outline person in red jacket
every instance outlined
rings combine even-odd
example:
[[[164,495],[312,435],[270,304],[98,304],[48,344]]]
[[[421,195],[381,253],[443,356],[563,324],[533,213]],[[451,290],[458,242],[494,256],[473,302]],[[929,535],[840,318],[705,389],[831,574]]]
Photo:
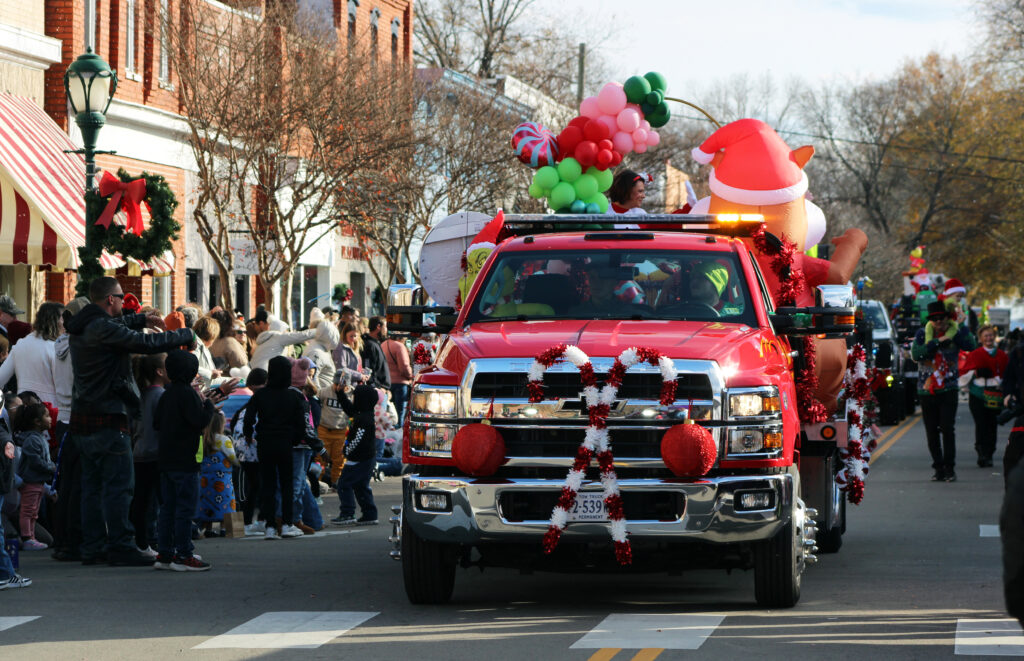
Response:
[[[967,355],[963,370],[965,376],[969,381],[969,408],[975,423],[975,446],[978,456],[977,462],[979,467],[991,467],[996,446],[998,425],[997,418],[1002,406],[1002,397],[1000,386],[1008,364],[1008,354],[996,347],[996,330],[994,326],[986,325],[979,329],[978,334],[979,346]]]

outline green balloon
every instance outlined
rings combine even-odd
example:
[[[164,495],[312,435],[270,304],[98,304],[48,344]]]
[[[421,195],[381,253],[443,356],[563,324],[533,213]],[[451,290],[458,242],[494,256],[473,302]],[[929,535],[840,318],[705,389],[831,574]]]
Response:
[[[582,172],[582,167],[575,158],[569,157],[562,160],[557,167],[557,172],[561,180],[567,182],[571,183],[575,182]]]
[[[533,183],[543,189],[553,189],[559,183],[560,179],[559,174],[555,167],[549,166],[545,166],[538,169],[535,174],[533,179]]]
[[[640,104],[644,98],[651,90],[651,85],[648,80],[640,76],[632,76],[626,80],[623,86],[628,102]]]
[[[599,205],[595,203],[585,204],[585,213],[590,214],[596,214],[600,213],[600,209]]]
[[[598,193],[598,183],[595,177],[587,174],[583,174],[575,181],[574,186],[577,198],[583,200],[592,196]]]
[[[641,111],[646,119],[650,115],[654,113],[656,106],[645,101],[640,104]]]
[[[571,213],[576,214],[580,214],[585,213],[587,205],[581,200],[577,199],[571,204],[570,209]]]
[[[664,93],[660,90],[654,90],[645,96],[645,102],[650,105],[656,107],[664,102]]]
[[[601,192],[608,190],[613,182],[614,176],[611,169],[604,170],[600,170],[593,166],[592,166],[587,169],[586,174],[594,177],[598,183],[598,191]]]
[[[670,110],[667,102],[664,101],[657,106],[651,115],[646,116],[646,118],[653,128],[659,128],[666,125],[670,118]]]
[[[602,193],[596,193],[596,194],[583,200],[587,205],[593,204],[597,205],[601,213],[606,213],[609,206],[609,201]]]
[[[545,197],[545,193],[544,189],[536,184],[530,184],[528,191],[529,195],[533,198],[538,199]]]
[[[569,207],[576,198],[576,193],[572,183],[565,182],[560,182],[552,188],[551,193],[548,199],[549,206],[556,209],[560,209],[564,207]]]
[[[657,72],[652,72],[645,73],[644,77],[650,84],[652,90],[661,90],[663,93],[667,91],[667,82],[663,75]]]

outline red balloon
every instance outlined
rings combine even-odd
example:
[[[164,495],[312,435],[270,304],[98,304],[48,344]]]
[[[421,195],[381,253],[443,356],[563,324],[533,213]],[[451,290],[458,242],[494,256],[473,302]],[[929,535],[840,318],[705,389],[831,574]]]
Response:
[[[460,470],[472,476],[492,476],[504,462],[506,450],[503,438],[498,430],[491,425],[480,423],[472,423],[461,428],[456,434],[452,442],[452,457]]]
[[[706,428],[694,423],[672,426],[664,435],[661,444],[661,455],[666,466],[677,476],[698,476],[706,474],[713,466],[717,457],[717,446],[712,435]]]
[[[613,157],[612,163],[611,161],[610,167],[616,167],[621,163],[623,159],[623,155],[613,149],[612,153]]]
[[[579,127],[570,125],[565,128],[558,136],[558,144],[560,149],[563,154],[569,154],[573,153],[576,147],[582,139],[583,135],[582,131]]]
[[[603,170],[607,169],[613,160],[612,151],[608,149],[599,150],[595,160],[595,164],[598,169]]]
[[[609,130],[607,126],[602,123],[595,120],[590,120],[584,128],[583,131],[584,137],[588,140],[596,142],[609,138]]]
[[[597,142],[598,150],[606,150],[610,151],[614,149],[614,146],[611,140],[604,139]]]
[[[586,140],[579,143],[575,150],[575,158],[584,169],[594,164],[598,153],[597,144],[592,141]]]
[[[568,126],[572,126],[578,128],[582,131],[586,124],[591,121],[590,118],[582,116],[578,116],[569,122]]]

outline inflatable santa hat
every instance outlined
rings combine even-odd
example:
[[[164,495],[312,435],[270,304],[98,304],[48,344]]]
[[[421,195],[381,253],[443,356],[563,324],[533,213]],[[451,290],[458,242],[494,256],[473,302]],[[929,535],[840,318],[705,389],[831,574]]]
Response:
[[[496,247],[500,233],[503,228],[504,222],[504,217],[503,210],[499,210],[493,219],[486,224],[467,247],[465,253],[467,257],[475,251],[479,249],[488,249],[492,250]]]
[[[709,177],[709,186],[712,192],[724,199],[739,204],[754,206],[783,204],[797,199],[805,194],[808,188],[808,180],[802,169],[813,153],[813,147],[807,146],[792,150],[769,125],[757,119],[742,119],[723,126],[691,152],[694,159],[701,164],[710,164],[721,153]]]
[[[955,294],[962,294],[966,295],[966,288],[957,278],[951,278],[946,280],[943,293],[943,297],[948,297]]]

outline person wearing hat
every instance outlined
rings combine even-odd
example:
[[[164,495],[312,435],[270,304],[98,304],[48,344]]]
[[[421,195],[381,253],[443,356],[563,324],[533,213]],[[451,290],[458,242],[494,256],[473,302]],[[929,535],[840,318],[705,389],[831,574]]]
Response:
[[[268,369],[269,360],[277,356],[283,356],[287,348],[293,345],[301,344],[313,338],[317,332],[313,328],[305,331],[287,332],[271,329],[271,318],[266,309],[261,306],[251,320],[258,332],[252,354],[249,363],[251,368]]]
[[[958,357],[960,350],[969,351],[975,349],[975,340],[965,326],[959,326],[951,320],[944,304],[940,301],[934,301],[928,305],[927,313],[928,323],[917,332],[911,349],[912,359],[920,365],[918,380],[918,391],[929,450],[932,457],[933,481],[956,482],[955,463],[956,454],[955,439],[955,423],[958,400]]]
[[[939,299],[945,303],[947,311],[950,315],[951,319],[961,325],[967,325],[972,333],[977,333],[978,327],[978,319],[976,314],[965,302],[966,288],[957,278],[951,278],[945,281],[943,291]]]
[[[12,349],[18,341],[32,332],[32,326],[26,322],[18,320],[16,317],[25,313],[25,311],[19,307],[11,296],[3,294],[0,298],[0,334],[7,338]]]

